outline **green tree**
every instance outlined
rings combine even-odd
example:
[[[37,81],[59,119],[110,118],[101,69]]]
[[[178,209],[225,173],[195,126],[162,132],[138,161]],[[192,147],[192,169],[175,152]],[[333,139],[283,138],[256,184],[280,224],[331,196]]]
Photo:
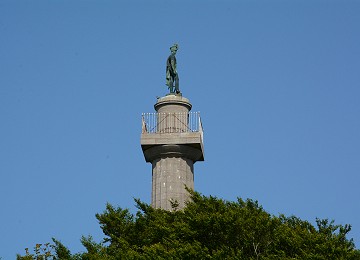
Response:
[[[36,244],[36,245],[33,250],[35,252],[31,253],[30,253],[28,248],[25,248],[25,252],[26,252],[25,256],[23,256],[17,255],[17,259],[30,260],[34,259],[39,260],[47,260],[54,259],[53,251],[55,246],[50,244],[51,243],[48,243],[44,244]]]
[[[107,204],[104,212],[96,215],[105,236],[104,240],[100,243],[96,243],[91,237],[82,237],[81,241],[87,252],[72,255],[68,249],[58,241],[54,240],[52,259],[180,259],[328,259],[347,259],[351,260],[360,259],[360,252],[356,249],[352,240],[346,237],[351,229],[350,225],[335,225],[334,221],[316,219],[316,226],[294,216],[287,217],[283,215],[275,216],[268,213],[255,201],[238,199],[234,202],[227,201],[211,196],[207,197],[193,191],[189,190],[192,199],[183,210],[177,210],[177,204],[173,202],[173,211],[167,211],[160,209],[155,209],[139,200],[135,200],[138,210],[136,214],[130,213],[128,209],[124,209]],[[31,255],[28,253],[24,256],[18,256],[18,259],[47,259],[45,258],[36,258],[36,254]]]

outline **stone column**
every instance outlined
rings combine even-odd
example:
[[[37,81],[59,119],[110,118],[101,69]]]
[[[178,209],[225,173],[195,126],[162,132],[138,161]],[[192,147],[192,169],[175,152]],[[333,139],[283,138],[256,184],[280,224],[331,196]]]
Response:
[[[164,158],[159,158],[155,159],[152,163],[152,206],[156,208],[162,208],[167,210],[171,210],[170,201],[177,201],[179,204],[179,208],[184,208],[184,202],[188,200],[188,195],[184,188],[185,184],[188,188],[194,189],[194,183],[193,162],[189,159],[182,157],[166,157]]]
[[[159,99],[158,100],[154,107],[158,114],[157,123],[158,121],[157,131],[160,133],[174,133],[187,132],[188,128],[188,114],[191,109],[192,105],[190,104],[189,100],[180,96],[173,95],[169,95]]]
[[[177,201],[179,205],[178,208],[181,209],[185,206],[185,202],[189,199],[189,195],[184,186],[194,189],[194,168],[193,166],[196,161],[201,161],[205,158],[203,157],[202,130],[194,132],[188,130],[188,114],[192,107],[188,99],[177,95],[168,95],[159,99],[154,106],[157,113],[157,130],[153,133],[143,133],[141,137],[141,143],[146,161],[152,163],[152,188],[151,205],[156,208],[161,208],[167,210],[172,210],[171,201]]]

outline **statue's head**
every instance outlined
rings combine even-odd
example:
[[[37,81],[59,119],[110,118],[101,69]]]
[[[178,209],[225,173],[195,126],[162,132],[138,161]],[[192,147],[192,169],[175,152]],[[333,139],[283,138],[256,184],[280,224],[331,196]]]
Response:
[[[170,47],[170,49],[172,53],[176,53],[178,49],[178,44],[175,43],[174,45]]]

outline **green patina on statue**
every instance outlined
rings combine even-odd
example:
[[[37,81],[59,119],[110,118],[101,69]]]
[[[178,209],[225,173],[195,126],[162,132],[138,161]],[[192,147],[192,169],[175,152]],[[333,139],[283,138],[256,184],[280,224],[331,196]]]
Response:
[[[166,67],[166,84],[171,93],[173,93],[180,94],[179,85],[179,77],[177,71],[177,65],[176,58],[175,56],[178,49],[178,44],[174,44],[170,49],[171,53],[167,60]]]

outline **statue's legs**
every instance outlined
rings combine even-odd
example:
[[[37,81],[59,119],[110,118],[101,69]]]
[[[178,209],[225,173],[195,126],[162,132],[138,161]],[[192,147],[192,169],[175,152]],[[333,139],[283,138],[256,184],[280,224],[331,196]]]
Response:
[[[172,77],[167,78],[167,82],[166,86],[167,85],[170,92],[171,93],[175,93],[179,94],[180,93],[179,86],[179,78],[177,74],[173,74],[173,75],[170,76]]]
[[[170,93],[174,93],[174,90],[173,81],[171,78],[169,81],[168,88],[170,92]]]
[[[174,79],[175,83],[175,87],[176,93],[180,93],[179,86],[179,78],[177,74],[176,74]]]

